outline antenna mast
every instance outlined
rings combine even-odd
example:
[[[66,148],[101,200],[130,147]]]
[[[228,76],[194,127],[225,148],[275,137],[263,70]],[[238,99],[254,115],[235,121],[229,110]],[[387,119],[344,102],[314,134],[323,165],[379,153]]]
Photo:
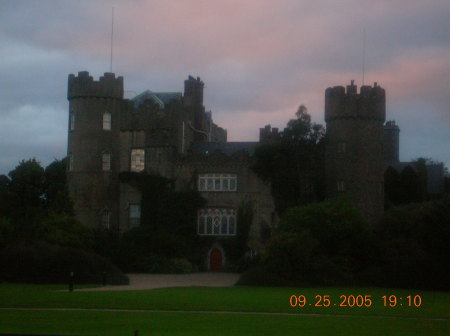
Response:
[[[113,42],[114,24],[114,7],[112,7],[112,14],[111,29],[111,33],[110,50],[110,72],[112,72],[112,68],[113,54]]]
[[[364,85],[365,79],[365,52],[366,36],[365,27],[363,30],[363,35],[362,58],[362,85]]]

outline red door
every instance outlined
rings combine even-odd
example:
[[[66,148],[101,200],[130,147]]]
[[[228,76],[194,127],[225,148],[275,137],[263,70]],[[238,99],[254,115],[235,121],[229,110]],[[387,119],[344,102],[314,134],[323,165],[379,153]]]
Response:
[[[222,254],[220,250],[216,248],[215,248],[211,250],[210,257],[210,271],[212,271],[217,272],[222,270]]]

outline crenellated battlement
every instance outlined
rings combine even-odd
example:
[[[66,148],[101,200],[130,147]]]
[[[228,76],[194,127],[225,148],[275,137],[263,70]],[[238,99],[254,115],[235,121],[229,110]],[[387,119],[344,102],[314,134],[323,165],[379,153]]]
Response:
[[[338,86],[327,88],[325,92],[325,121],[330,121],[340,119],[348,119],[385,120],[385,90],[375,83],[374,86],[362,86],[360,89],[360,93],[357,92],[357,87],[352,80],[350,85],[347,85],[345,89],[343,86]]]
[[[203,97],[204,83],[200,78],[200,77],[195,78],[189,75],[188,79],[184,81],[184,101],[186,105],[203,105]]]
[[[263,128],[260,128],[260,132],[259,141],[262,143],[268,143],[277,141],[280,137],[279,129],[277,128],[272,128],[271,125],[267,125]]]
[[[98,81],[95,81],[92,76],[91,77],[87,71],[78,72],[78,76],[70,74],[68,78],[68,89],[67,98],[70,100],[74,98],[94,97],[105,98],[123,99],[124,90],[123,89],[123,77],[118,77],[116,78],[114,73],[104,73],[104,76],[100,77]]]
[[[386,130],[398,131],[398,132],[400,131],[399,126],[396,124],[395,120],[390,120],[385,123],[384,128]]]

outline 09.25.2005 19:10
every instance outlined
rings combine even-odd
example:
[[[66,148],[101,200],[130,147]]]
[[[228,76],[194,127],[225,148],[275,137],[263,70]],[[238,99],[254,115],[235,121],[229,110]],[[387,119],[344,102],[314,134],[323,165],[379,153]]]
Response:
[[[420,307],[422,304],[422,299],[420,295],[411,296],[411,295],[404,297],[393,295],[386,296],[388,295],[381,296],[378,300],[373,299],[371,295],[339,295],[339,302],[333,302],[330,295],[325,294],[323,295],[315,295],[313,300],[308,300],[305,295],[290,295],[289,302],[292,308],[298,307],[302,308],[307,306],[322,307],[330,307],[334,306],[339,307],[370,307],[374,304],[374,300],[376,303],[380,303],[385,307],[400,307],[404,306],[409,307]]]

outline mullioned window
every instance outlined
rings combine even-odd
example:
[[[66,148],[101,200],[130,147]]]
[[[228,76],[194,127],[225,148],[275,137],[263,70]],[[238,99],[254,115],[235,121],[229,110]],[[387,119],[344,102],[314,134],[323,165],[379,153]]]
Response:
[[[200,210],[198,216],[198,229],[197,231],[199,235],[231,236],[236,235],[236,213],[234,209],[226,208],[206,208]]]
[[[198,181],[198,191],[224,191],[231,192],[237,190],[237,174],[232,174],[211,173],[207,174],[199,174]]]

